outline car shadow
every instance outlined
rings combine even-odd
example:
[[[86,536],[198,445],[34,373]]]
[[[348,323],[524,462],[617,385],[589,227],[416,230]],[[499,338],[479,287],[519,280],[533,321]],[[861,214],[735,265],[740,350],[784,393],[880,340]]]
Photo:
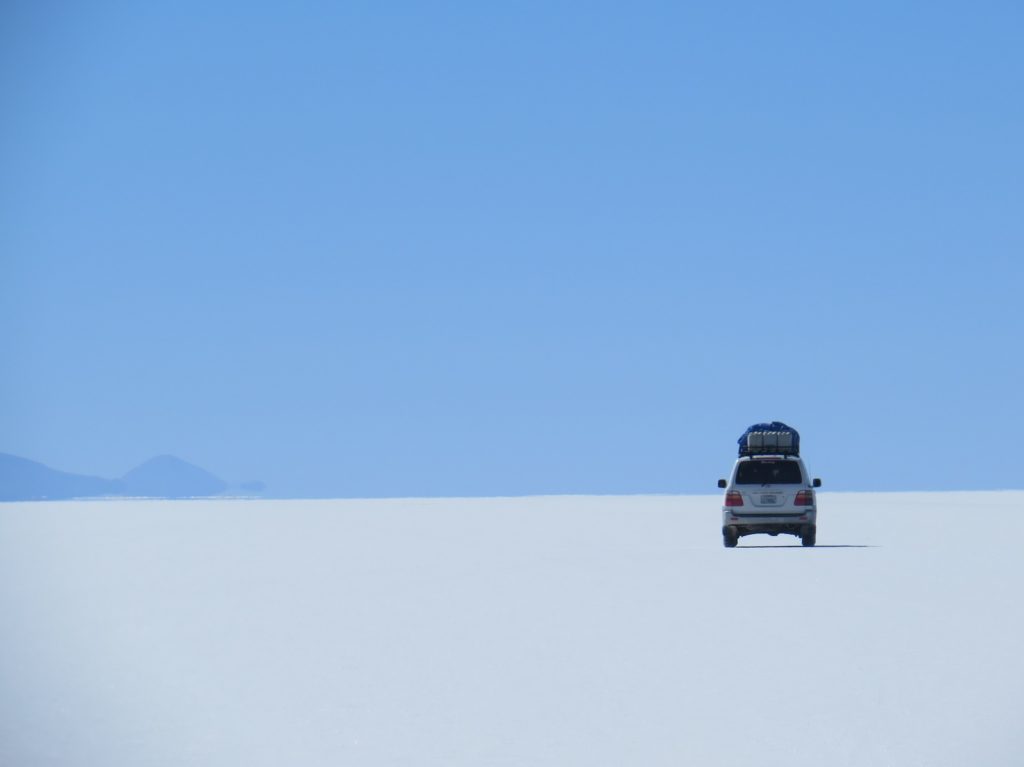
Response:
[[[805,547],[800,544],[794,544],[766,545],[762,544],[750,545],[739,544],[736,548],[759,549],[805,548],[811,549],[838,548],[878,548],[878,545],[864,544],[817,544],[812,547]]]

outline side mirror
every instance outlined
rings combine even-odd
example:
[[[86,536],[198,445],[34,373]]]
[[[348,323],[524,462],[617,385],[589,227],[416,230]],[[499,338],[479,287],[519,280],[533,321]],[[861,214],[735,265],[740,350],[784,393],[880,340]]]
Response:
[[[821,487],[822,483],[821,479],[819,478],[814,478],[812,483],[813,487],[817,488]]]
[[[728,482],[724,479],[719,479],[718,482],[718,487],[723,489],[727,487]]]

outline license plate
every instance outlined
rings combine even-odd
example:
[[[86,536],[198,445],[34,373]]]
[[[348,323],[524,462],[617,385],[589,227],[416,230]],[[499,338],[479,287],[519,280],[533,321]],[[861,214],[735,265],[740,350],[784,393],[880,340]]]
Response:
[[[773,494],[767,494],[761,496],[761,504],[773,504],[777,503],[777,495]]]

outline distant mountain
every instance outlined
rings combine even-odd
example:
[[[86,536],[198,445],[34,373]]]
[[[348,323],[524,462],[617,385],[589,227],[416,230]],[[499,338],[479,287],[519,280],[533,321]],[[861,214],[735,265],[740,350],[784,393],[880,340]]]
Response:
[[[146,462],[125,474],[122,480],[124,487],[123,495],[148,497],[177,498],[218,495],[227,489],[227,483],[201,468],[170,455],[161,455]]]
[[[0,501],[49,500],[112,496],[167,498],[181,498],[215,496],[228,489],[227,483],[203,469],[173,456],[162,455],[145,462],[119,479],[108,479],[65,472],[52,469],[40,463],[0,452]],[[254,489],[262,489],[262,483],[245,483]]]
[[[64,472],[50,468],[40,463],[0,452],[0,501],[29,500],[53,500],[122,494],[123,489],[121,481]]]

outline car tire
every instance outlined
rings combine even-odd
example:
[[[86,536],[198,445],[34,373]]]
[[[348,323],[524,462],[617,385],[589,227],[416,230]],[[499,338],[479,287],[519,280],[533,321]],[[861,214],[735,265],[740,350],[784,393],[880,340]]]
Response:
[[[723,528],[723,545],[727,548],[733,548],[737,546],[739,537],[738,532],[735,527],[728,526]]]
[[[801,542],[804,547],[813,547],[816,542],[816,526],[806,526],[801,533]]]

